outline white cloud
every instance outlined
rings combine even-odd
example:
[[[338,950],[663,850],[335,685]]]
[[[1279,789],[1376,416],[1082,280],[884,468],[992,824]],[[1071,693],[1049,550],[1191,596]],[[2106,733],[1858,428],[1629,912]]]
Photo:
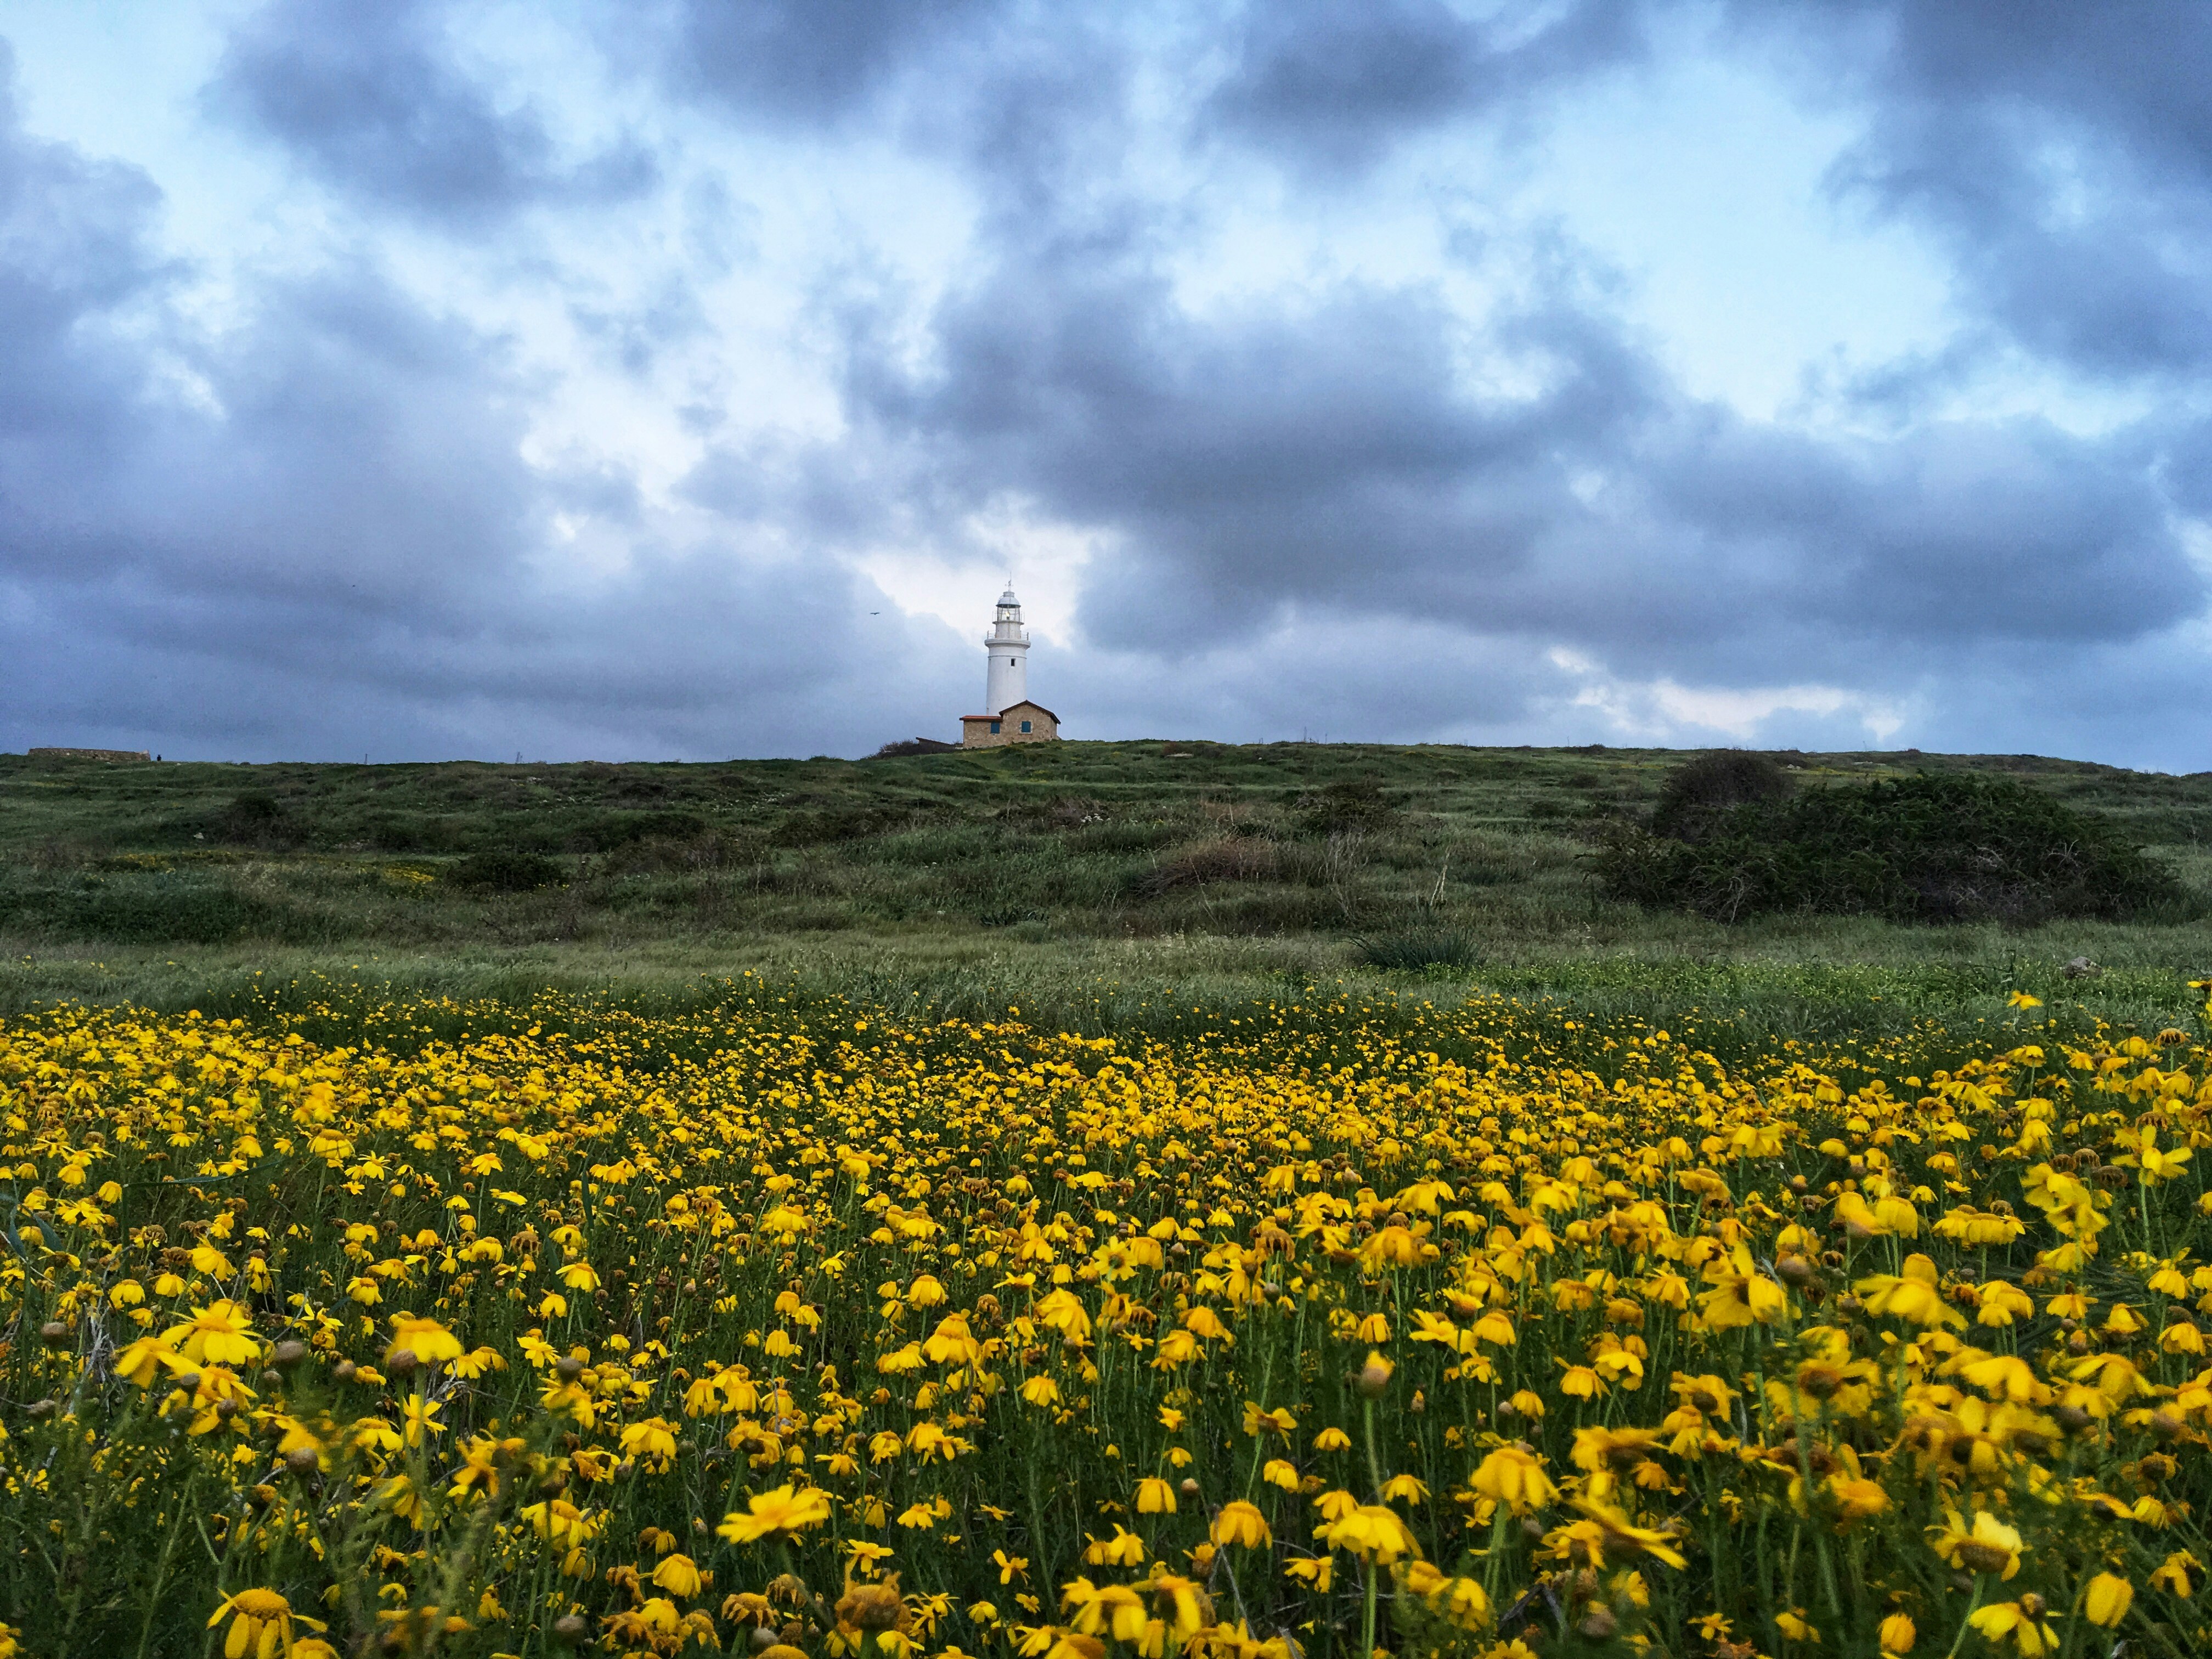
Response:
[[[1645,681],[1619,679],[1584,654],[1559,647],[1547,653],[1552,665],[1582,682],[1566,700],[1569,706],[1601,714],[1621,735],[1663,743],[1677,743],[1713,733],[1749,743],[1781,716],[1808,716],[1826,722],[1857,725],[1875,743],[1886,743],[1906,725],[1909,710],[1899,702],[1837,685],[1805,684],[1779,687],[1725,688],[1687,686],[1665,676]]]

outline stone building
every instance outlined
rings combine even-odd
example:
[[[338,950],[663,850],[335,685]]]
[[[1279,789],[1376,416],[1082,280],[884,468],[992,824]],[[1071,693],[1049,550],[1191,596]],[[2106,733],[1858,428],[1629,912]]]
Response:
[[[963,748],[980,748],[1056,739],[1059,735],[1057,715],[1033,701],[1025,699],[1007,706],[998,714],[963,716]]]

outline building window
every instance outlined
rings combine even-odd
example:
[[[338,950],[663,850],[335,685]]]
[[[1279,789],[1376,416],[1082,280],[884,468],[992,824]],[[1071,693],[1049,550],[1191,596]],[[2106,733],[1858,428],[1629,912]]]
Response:
[[[1001,722],[994,720],[989,723],[990,733],[995,735],[1001,733]]]
[[[1019,729],[1021,732],[1027,733],[1032,731],[1032,722],[1027,720],[1020,721]]]

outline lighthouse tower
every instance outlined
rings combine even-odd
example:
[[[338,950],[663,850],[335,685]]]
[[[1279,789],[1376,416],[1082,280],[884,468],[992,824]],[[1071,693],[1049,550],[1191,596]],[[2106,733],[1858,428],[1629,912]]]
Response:
[[[985,638],[988,662],[986,713],[995,716],[1012,705],[1026,700],[1026,661],[1030,641],[1022,620],[1021,607],[1010,583],[998,600],[993,629]]]
[[[983,748],[1050,741],[1059,738],[1058,715],[1027,697],[1026,669],[1030,641],[1022,621],[1021,607],[1010,583],[998,601],[993,629],[985,638],[988,669],[985,714],[962,716],[962,748]]]

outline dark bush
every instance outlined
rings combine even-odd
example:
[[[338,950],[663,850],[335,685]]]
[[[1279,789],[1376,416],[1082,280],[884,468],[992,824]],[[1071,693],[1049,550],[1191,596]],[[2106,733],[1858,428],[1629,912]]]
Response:
[[[1131,890],[1144,896],[1157,896],[1179,887],[1276,879],[1281,873],[1282,857],[1274,843],[1252,837],[1221,836],[1188,845],[1158,860],[1152,867],[1132,872]]]
[[[957,751],[961,744],[921,737],[913,739],[888,742],[866,759],[889,758]]]
[[[1477,947],[1471,939],[1454,932],[1435,932],[1356,938],[1352,942],[1362,963],[1385,971],[1420,971],[1434,968],[1472,966],[1478,959]]]
[[[461,885],[496,891],[520,892],[556,884],[563,879],[564,872],[559,863],[540,854],[521,848],[504,848],[476,852],[461,860],[454,868],[451,879]]]
[[[300,920],[281,908],[231,888],[159,874],[149,879],[88,880],[70,885],[0,892],[0,931],[55,938],[148,944],[220,944],[248,938],[286,938],[298,933]]]
[[[1922,775],[1903,780],[1806,792],[1785,798],[1748,800],[1696,813],[1692,839],[1620,826],[1599,855],[1599,878],[1611,896],[1653,906],[1690,909],[1726,922],[1767,911],[1868,914],[1918,922],[1993,921],[2025,924],[2060,917],[2119,919],[2187,909],[2192,902],[2168,872],[2124,838],[2110,820],[2074,810],[2020,781],[1961,775]]]
[[[1395,805],[1385,796],[1379,782],[1370,778],[1337,781],[1303,798],[1301,802],[1307,827],[1318,833],[1327,834],[1376,829],[1395,814]]]
[[[602,814],[579,826],[570,838],[576,851],[609,852],[644,841],[694,842],[708,834],[708,822],[698,813],[676,809],[655,811],[622,811]]]
[[[447,820],[418,813],[384,813],[368,819],[362,827],[362,837],[375,850],[390,853],[433,853],[455,850],[454,826]]]
[[[608,871],[621,874],[678,874],[720,870],[744,864],[758,855],[758,846],[711,830],[688,839],[653,837],[625,844],[609,854]]]
[[[864,838],[886,830],[896,823],[900,815],[862,804],[803,809],[788,813],[774,831],[773,839],[776,845],[794,847],[830,844]]]
[[[1751,803],[1781,799],[1791,792],[1791,781],[1784,768],[1765,755],[1738,749],[1708,752],[1676,768],[1666,779],[1653,812],[1652,828],[1660,834],[1686,840],[1698,839],[1706,821],[1714,814]]]
[[[260,791],[242,792],[217,813],[209,826],[211,838],[228,844],[269,848],[296,847],[306,839],[306,825],[270,793]]]

